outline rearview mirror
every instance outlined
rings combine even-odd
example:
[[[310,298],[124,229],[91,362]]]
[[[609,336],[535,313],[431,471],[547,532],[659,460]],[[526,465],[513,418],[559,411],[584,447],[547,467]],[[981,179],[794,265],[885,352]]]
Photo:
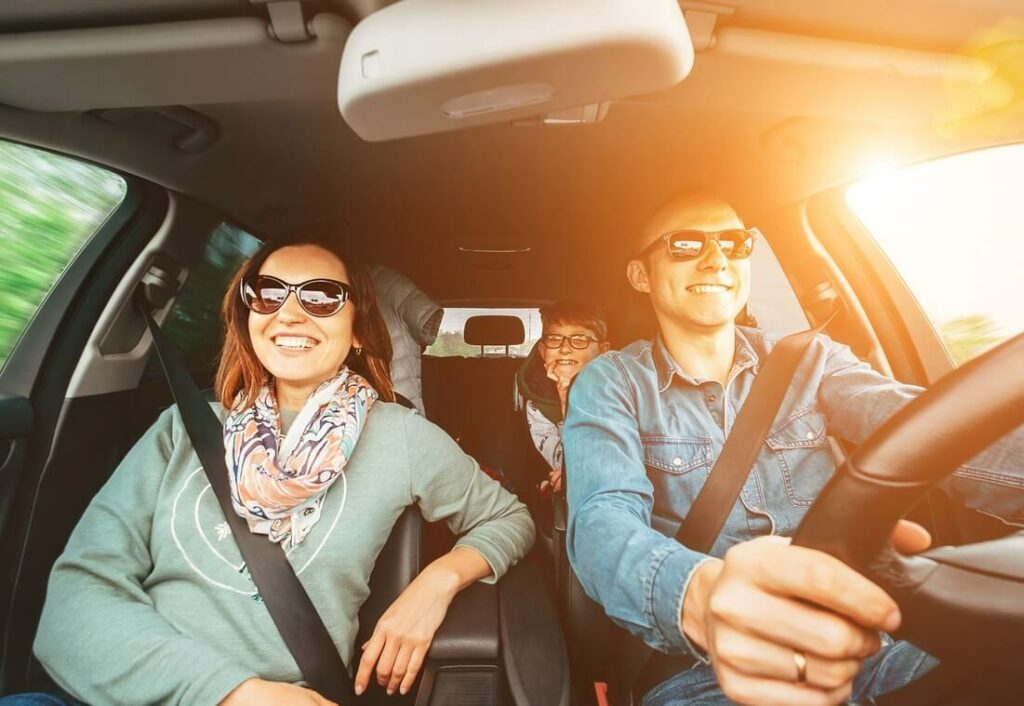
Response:
[[[358,24],[346,41],[339,77],[338,106],[349,125],[363,140],[378,141],[500,122],[646,93],[675,85],[689,73],[693,63],[693,47],[677,0],[403,0],[377,11]]]

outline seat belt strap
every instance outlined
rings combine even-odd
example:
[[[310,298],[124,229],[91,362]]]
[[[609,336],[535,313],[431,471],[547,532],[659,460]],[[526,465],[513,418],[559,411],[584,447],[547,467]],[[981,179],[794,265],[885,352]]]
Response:
[[[808,347],[818,333],[830,322],[831,318],[818,327],[787,336],[777,343],[766,359],[709,475],[693,504],[687,513],[675,537],[678,542],[695,551],[706,553],[710,552],[751,471],[788,390],[794,374]]]
[[[345,705],[355,699],[353,682],[328,631],[280,545],[250,531],[246,522],[234,511],[224,448],[221,423],[150,315],[149,304],[140,290],[138,302],[145,318],[161,363],[191,442],[201,462],[250,575],[273,621],[309,687],[327,698]]]

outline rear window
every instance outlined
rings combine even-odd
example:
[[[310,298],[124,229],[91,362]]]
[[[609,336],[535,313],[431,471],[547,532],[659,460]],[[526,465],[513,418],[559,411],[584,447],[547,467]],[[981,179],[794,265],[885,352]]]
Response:
[[[445,307],[438,335],[434,343],[425,350],[426,355],[438,357],[504,357],[506,353],[506,346],[487,346],[471,345],[465,342],[464,331],[466,321],[473,316],[516,316],[522,320],[525,333],[525,343],[508,347],[507,356],[512,357],[526,357],[541,335],[542,327],[539,308],[519,307],[515,308]]]

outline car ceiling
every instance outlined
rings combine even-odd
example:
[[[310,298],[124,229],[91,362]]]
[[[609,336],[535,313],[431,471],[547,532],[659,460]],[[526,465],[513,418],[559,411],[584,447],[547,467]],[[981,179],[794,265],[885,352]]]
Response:
[[[266,237],[308,222],[332,223],[366,257],[399,266],[439,299],[542,298],[576,293],[599,296],[607,281],[620,282],[629,239],[646,211],[682,185],[714,188],[735,200],[750,223],[783,205],[859,178],[884,164],[901,164],[1024,137],[1024,42],[1017,0],[785,1],[683,2],[698,49],[692,75],[671,90],[614,102],[603,122],[584,126],[494,126],[382,143],[364,143],[347,127],[336,108],[335,83],[344,36],[352,23],[390,3],[385,0],[307,3],[306,15],[323,29],[312,43],[283,49],[277,42],[242,42],[238,50],[206,44],[191,31],[178,60],[131,46],[134,62],[80,54],[89,42],[117,48],[167,22],[218,23],[243,37],[266,18],[264,5],[236,0],[28,0],[0,5],[0,134],[93,159],[197,197]],[[191,152],[176,148],[166,105],[181,106],[204,127],[209,143]],[[460,254],[459,248],[531,248],[528,254],[499,257]]]

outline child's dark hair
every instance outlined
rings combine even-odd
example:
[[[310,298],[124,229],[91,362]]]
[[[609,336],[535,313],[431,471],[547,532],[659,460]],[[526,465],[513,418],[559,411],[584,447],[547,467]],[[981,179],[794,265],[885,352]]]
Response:
[[[603,311],[597,306],[585,300],[578,298],[565,298],[540,308],[542,324],[545,328],[552,324],[574,324],[591,330],[600,341],[607,341],[608,333],[608,327]]]

